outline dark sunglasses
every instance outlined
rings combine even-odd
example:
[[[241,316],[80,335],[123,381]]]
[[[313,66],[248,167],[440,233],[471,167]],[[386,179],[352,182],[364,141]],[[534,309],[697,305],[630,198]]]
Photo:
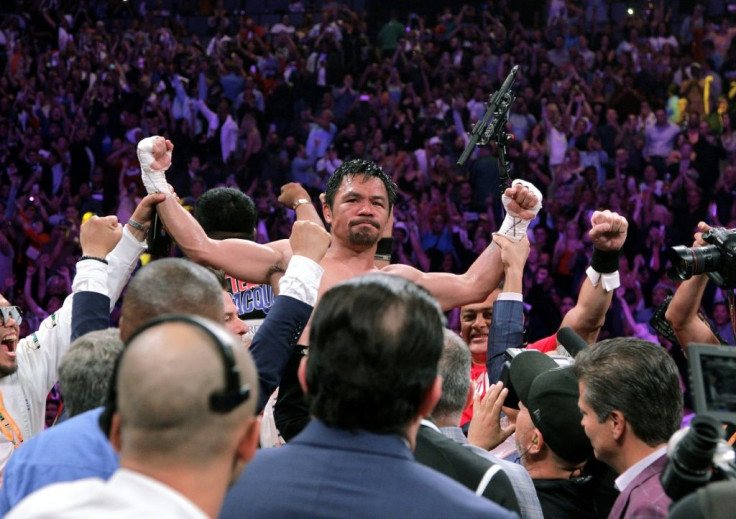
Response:
[[[7,306],[5,307],[0,307],[0,314],[2,321],[0,325],[5,326],[10,318],[11,318],[15,321],[17,325],[20,325],[22,321],[22,314],[21,309],[17,306]]]

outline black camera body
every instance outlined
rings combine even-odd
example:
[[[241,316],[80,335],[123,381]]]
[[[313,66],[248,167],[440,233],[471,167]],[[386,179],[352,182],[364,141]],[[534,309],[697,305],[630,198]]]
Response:
[[[672,266],[668,274],[673,280],[685,280],[695,275],[705,273],[719,286],[725,288],[736,288],[736,229],[727,229],[720,227],[714,227],[702,235],[704,241],[710,245],[702,247],[696,247],[676,246],[671,248],[669,254]]]
[[[673,435],[668,444],[667,462],[660,476],[660,480],[665,493],[675,502],[710,482],[726,480],[736,480],[736,455],[733,449],[723,437],[723,425],[716,419],[707,415],[696,415],[689,428],[679,430]]]
[[[510,379],[510,369],[512,360],[521,353],[531,351],[523,348],[507,348],[504,354],[504,364],[500,375],[499,380],[508,391],[507,397],[504,402],[504,406],[519,410],[519,398]],[[557,363],[559,367],[566,367],[572,365],[574,362],[573,358],[561,355],[549,355]]]

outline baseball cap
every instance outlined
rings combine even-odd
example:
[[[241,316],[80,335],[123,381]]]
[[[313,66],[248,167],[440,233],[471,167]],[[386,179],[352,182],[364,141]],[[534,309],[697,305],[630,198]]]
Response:
[[[441,139],[439,137],[435,136],[434,136],[429,140],[429,145],[434,145],[436,144],[441,145],[443,144]]]
[[[510,364],[510,379],[521,401],[528,410],[532,421],[542,434],[545,441],[556,454],[565,460],[574,463],[580,463],[589,458],[594,452],[581,424],[582,416],[577,405],[579,397],[578,383],[570,366],[560,368],[553,359],[541,352],[529,350],[516,356]]]

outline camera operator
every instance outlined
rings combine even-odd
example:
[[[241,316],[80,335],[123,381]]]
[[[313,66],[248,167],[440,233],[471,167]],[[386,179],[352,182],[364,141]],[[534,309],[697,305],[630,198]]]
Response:
[[[709,279],[705,272],[693,276],[683,281],[676,291],[665,314],[665,318],[672,328],[677,340],[687,355],[687,347],[691,342],[719,345],[720,340],[711,329],[698,315],[698,310]],[[701,234],[710,230],[710,226],[703,222],[699,222],[698,227],[700,232],[696,233],[693,247],[703,247],[708,245]]]

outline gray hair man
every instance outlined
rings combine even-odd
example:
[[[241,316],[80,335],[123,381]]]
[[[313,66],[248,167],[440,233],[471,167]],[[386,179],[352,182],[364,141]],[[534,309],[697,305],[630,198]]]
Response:
[[[660,345],[633,338],[616,338],[603,341],[578,355],[573,369],[579,384],[579,406],[586,435],[590,438],[596,458],[608,464],[619,476],[616,480],[616,487],[620,492],[608,519],[635,517],[667,517],[670,498],[665,494],[659,478],[666,461],[666,445],[671,435],[680,428],[682,415],[683,400],[678,370],[673,360]]]
[[[116,360],[122,350],[123,346],[118,329],[114,328],[90,332],[73,341],[67,353],[62,359],[59,369],[59,382],[68,416],[71,417],[103,405],[108,392],[109,383]]]

